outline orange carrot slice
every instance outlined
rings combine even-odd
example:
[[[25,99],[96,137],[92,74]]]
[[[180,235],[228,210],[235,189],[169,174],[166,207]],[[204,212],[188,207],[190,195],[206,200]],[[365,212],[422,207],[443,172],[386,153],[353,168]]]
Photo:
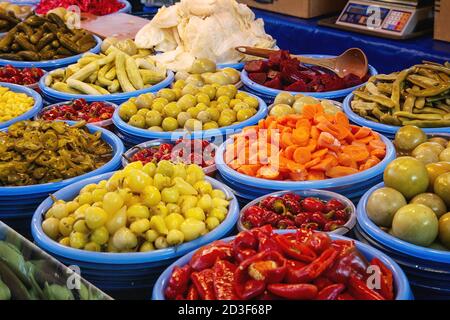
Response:
[[[312,154],[312,158],[321,158],[325,156],[328,152],[328,148],[322,148],[324,149],[320,149],[316,151]]]
[[[257,176],[262,178],[267,179],[273,180],[278,178],[279,174],[279,173],[278,169],[270,166],[262,166],[264,167],[260,167],[257,172]]]
[[[304,164],[311,160],[311,153],[309,149],[305,147],[298,147],[295,151],[293,155],[293,160],[298,163],[303,164]]]
[[[295,150],[300,146],[296,145],[291,145],[287,147],[284,151],[284,156],[290,160],[293,160],[293,157]]]
[[[327,132],[322,132],[319,137],[318,142],[318,147],[326,148],[330,149],[334,151],[338,151],[340,149],[341,145],[341,143],[331,134]]]
[[[332,167],[333,159],[331,158],[326,158],[322,160],[321,161],[320,163],[316,165],[311,167],[310,169],[313,170],[318,170],[326,172],[328,169]]]
[[[325,178],[325,173],[323,171],[315,170],[309,170],[308,173],[307,180],[315,181],[318,180],[324,180]]]
[[[336,178],[345,176],[353,174],[358,173],[358,169],[342,166],[335,166],[330,168],[326,171],[326,176],[330,177],[331,178]]]
[[[312,158],[312,160],[311,160],[304,165],[306,169],[308,169],[314,166],[319,164],[322,160],[320,157],[314,157],[316,158]]]
[[[310,132],[308,128],[300,128],[298,129],[294,129],[292,135],[292,141],[293,143],[301,146],[305,146],[308,144],[310,135]]]
[[[353,158],[356,162],[360,162],[365,160],[370,156],[369,151],[365,147],[353,144],[351,145],[342,147],[343,152],[347,154]]]

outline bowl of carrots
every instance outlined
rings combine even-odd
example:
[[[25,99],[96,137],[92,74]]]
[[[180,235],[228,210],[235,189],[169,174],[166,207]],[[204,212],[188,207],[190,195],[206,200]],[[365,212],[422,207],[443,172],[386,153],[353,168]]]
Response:
[[[381,181],[384,167],[395,158],[395,148],[388,139],[369,128],[352,125],[346,115],[341,111],[333,115],[325,112],[321,104],[305,105],[301,114],[290,114],[279,117],[270,116],[255,125],[244,128],[241,133],[229,139],[220,146],[216,154],[216,164],[223,180],[239,193],[247,195],[250,200],[277,190],[327,189],[344,195],[351,199],[359,199],[368,187]]]

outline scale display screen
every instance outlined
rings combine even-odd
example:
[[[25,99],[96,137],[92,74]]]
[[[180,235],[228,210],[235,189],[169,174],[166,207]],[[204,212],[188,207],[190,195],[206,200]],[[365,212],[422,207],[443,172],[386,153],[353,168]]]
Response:
[[[357,24],[362,26],[367,24],[367,19],[373,14],[368,11],[368,5],[359,4],[353,3],[349,3],[345,11],[338,20],[345,23]],[[384,7],[380,7],[380,18],[383,22],[390,10]]]

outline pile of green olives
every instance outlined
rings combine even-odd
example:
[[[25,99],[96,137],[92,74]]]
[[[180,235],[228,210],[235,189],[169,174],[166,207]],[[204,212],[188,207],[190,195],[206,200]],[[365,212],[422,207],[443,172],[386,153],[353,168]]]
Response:
[[[149,93],[141,95],[136,98],[132,98],[120,106],[119,115],[122,120],[135,127],[158,132],[168,132],[178,130],[194,131],[215,129],[239,123],[253,117],[257,112],[259,105],[258,99],[244,92],[239,92],[234,85],[222,85],[215,84],[198,87],[191,84],[187,84],[182,80],[178,80],[171,89],[167,88],[160,90],[156,95]]]

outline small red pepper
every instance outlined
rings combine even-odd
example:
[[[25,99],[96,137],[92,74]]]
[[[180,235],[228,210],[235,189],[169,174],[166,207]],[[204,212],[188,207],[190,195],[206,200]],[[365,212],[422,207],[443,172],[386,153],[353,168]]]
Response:
[[[167,287],[165,291],[165,295],[167,299],[176,299],[179,295],[183,296],[188,287],[192,270],[189,265],[182,266],[184,267],[175,266],[173,270],[172,275],[169,280]]]
[[[346,289],[345,285],[341,284],[332,284],[322,289],[318,294],[316,298],[316,300],[336,300],[341,293]]]
[[[273,284],[268,285],[268,291],[275,295],[286,299],[297,300],[308,300],[315,299],[318,293],[318,290],[316,286],[309,284],[288,284],[279,283]]]
[[[233,247],[235,251],[243,250],[244,249],[251,249],[256,250],[258,246],[258,240],[254,233],[250,231],[246,231],[239,233],[235,238],[233,242]]]
[[[294,259],[305,262],[310,262],[314,261],[317,257],[314,251],[304,244],[296,242],[289,241],[284,235],[275,235],[275,239],[283,252],[288,256]]]
[[[199,295],[197,290],[195,286],[196,285],[191,285],[188,290],[186,298],[186,300],[199,300]]]
[[[232,263],[224,260],[220,260],[215,263],[214,268],[214,287],[216,299],[221,300],[237,300],[238,298],[234,291],[233,284],[234,273],[237,267]]]
[[[349,293],[347,292],[343,292],[345,293],[341,293],[337,298],[337,300],[355,300],[355,298]]]
[[[258,251],[259,252],[265,251],[268,250],[274,251],[281,252],[280,246],[278,244],[274,239],[273,236],[269,236],[265,234],[260,234],[259,240]]]
[[[332,242],[332,241],[328,234],[323,232],[314,232],[309,238],[306,244],[309,247],[313,250],[318,254],[322,253],[323,252],[331,246]]]
[[[366,269],[367,271],[368,264],[366,260],[356,249],[356,247],[346,247],[346,250],[342,252],[337,258],[333,265],[329,269],[326,274],[328,278],[336,283],[342,283],[346,284],[351,274],[355,274],[362,279],[367,277]]]
[[[337,251],[331,247],[324,251],[318,258],[308,265],[300,269],[288,268],[287,273],[286,279],[288,283],[307,283],[312,281],[317,278],[322,274],[332,265],[335,260],[337,256]]]
[[[212,269],[205,269],[198,272],[193,272],[191,275],[191,279],[197,290],[199,295],[202,300],[215,300],[216,296],[215,297],[214,282],[214,273]]]
[[[236,261],[239,263],[257,254],[257,253],[255,250],[251,249],[242,249],[244,250],[239,250],[234,252],[234,256]]]
[[[327,278],[322,276],[320,276],[312,282],[313,284],[317,286],[318,290],[320,290],[324,289],[324,288],[334,284],[334,283]]]
[[[389,300],[393,300],[394,298],[393,279],[393,275],[390,269],[385,266],[378,258],[373,258],[370,263],[372,265],[376,266],[380,269],[381,275],[380,273],[381,279],[381,287],[378,291],[385,299]]]
[[[196,251],[193,256],[190,262],[191,267],[196,271],[200,271],[209,268],[213,267],[217,260],[230,260],[233,256],[233,251],[232,244],[221,241],[216,241],[208,245],[203,247]]]
[[[352,274],[349,279],[348,284],[349,290],[353,297],[354,297],[359,300],[385,300],[385,298],[377,292],[376,291],[369,288],[365,282],[357,277],[356,275]]]

